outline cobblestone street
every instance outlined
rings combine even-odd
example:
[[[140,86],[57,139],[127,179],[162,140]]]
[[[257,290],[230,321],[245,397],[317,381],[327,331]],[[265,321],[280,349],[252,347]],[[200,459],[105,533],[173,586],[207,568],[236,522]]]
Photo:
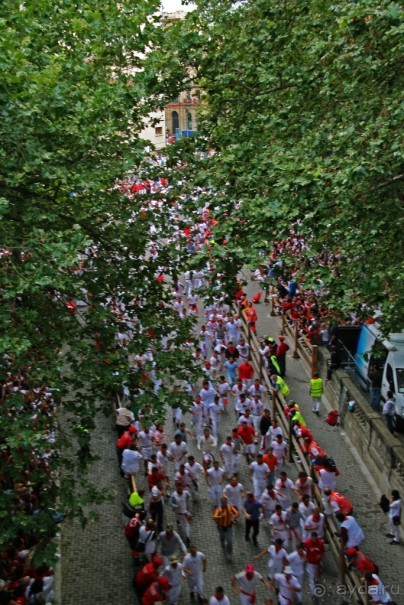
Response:
[[[129,548],[123,535],[121,520],[121,506],[126,494],[126,483],[119,475],[115,451],[115,433],[112,429],[113,420],[102,417],[99,421],[94,443],[101,460],[93,467],[92,478],[102,484],[107,492],[114,495],[114,501],[99,508],[100,519],[83,530],[75,523],[65,523],[62,528],[62,581],[63,605],[81,605],[87,603],[126,605],[136,601],[131,585],[133,569]],[[387,519],[378,506],[380,497],[362,462],[358,460],[352,447],[339,427],[333,428],[324,422],[327,402],[323,402],[320,418],[312,414],[308,388],[309,377],[300,362],[289,355],[287,361],[287,382],[291,388],[291,396],[298,402],[310,428],[318,441],[335,460],[341,474],[338,478],[338,489],[352,500],[356,516],[367,537],[362,549],[379,565],[382,579],[387,586],[396,586],[404,565],[404,550],[402,546],[392,547],[386,537]],[[219,542],[217,530],[211,518],[212,506],[209,499],[205,479],[201,476],[199,502],[193,506],[193,518],[191,526],[191,542],[206,555],[208,564],[205,576],[205,595],[210,597],[218,584],[223,586],[233,605],[240,601],[230,587],[230,576],[243,569],[248,562],[253,562],[254,555],[269,546],[269,533],[261,522],[258,548],[243,540],[244,519],[240,521],[234,532],[234,557],[232,563],[226,562]],[[325,560],[323,582],[326,590],[322,603],[354,602],[338,588],[339,571],[332,555],[328,554]],[[258,315],[257,332],[259,336],[279,334],[279,319],[269,316],[270,305],[261,304],[256,307]],[[232,404],[223,418],[219,438],[220,445],[236,422]],[[246,473],[246,463],[242,462],[240,481],[247,490],[250,486]],[[171,413],[167,413],[166,428],[170,443],[173,432]],[[266,576],[267,556],[257,562],[257,570]],[[189,439],[189,451],[200,461],[200,454],[196,449],[195,442]],[[181,604],[190,603],[189,592],[184,582]],[[290,463],[286,469],[293,480],[297,472]],[[165,506],[165,521],[173,521],[172,512]],[[311,598],[305,585],[303,603],[311,603]],[[391,589],[397,603],[404,603],[403,597],[399,595]],[[259,290],[253,283],[248,290],[249,296]],[[263,605],[263,589],[258,595],[257,605]],[[145,479],[139,472],[138,483],[143,487]],[[184,418],[189,427],[189,413]]]

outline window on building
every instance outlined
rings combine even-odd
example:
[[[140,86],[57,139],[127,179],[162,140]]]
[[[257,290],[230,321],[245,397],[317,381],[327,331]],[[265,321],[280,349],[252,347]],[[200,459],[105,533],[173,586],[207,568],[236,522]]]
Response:
[[[157,126],[159,127],[155,127],[155,136],[162,136],[163,134],[163,127],[161,126]]]
[[[187,111],[187,129],[192,131],[193,127],[192,115],[190,111]]]
[[[172,131],[175,135],[176,130],[179,129],[179,119],[178,112],[174,111],[172,113]]]

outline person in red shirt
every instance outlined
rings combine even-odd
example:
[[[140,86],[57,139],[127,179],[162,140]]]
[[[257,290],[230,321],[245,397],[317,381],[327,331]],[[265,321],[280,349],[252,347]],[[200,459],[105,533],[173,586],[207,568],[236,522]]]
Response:
[[[143,596],[141,601],[142,605],[153,605],[156,603],[161,602],[166,600],[167,594],[171,587],[169,580],[164,576],[160,576],[158,580],[152,583],[147,589]]]
[[[252,301],[251,301],[247,303],[247,307],[244,309],[245,317],[246,315],[248,325],[252,332],[256,332],[256,325],[255,325],[258,318],[257,314],[253,305]]]
[[[146,564],[135,574],[134,583],[139,599],[141,598],[141,596],[152,583],[157,581],[159,576],[158,569],[163,563],[163,561],[161,558],[154,556],[151,561]]]
[[[147,478],[147,482],[150,490],[151,492],[152,487],[161,485],[165,484],[165,485],[168,489],[169,485],[168,479],[166,476],[163,472],[159,470],[158,466],[153,466],[150,473]]]
[[[246,382],[248,385],[253,378],[254,376],[254,369],[252,365],[249,360],[246,360],[238,366],[238,375],[240,380],[245,384]]]
[[[377,565],[362,552],[356,548],[348,548],[345,553],[348,559],[349,568],[354,568],[358,569],[360,573],[364,575],[367,572],[379,574]]]
[[[319,580],[321,569],[321,562],[325,555],[324,542],[323,540],[319,538],[317,532],[312,532],[311,537],[303,542],[304,549],[306,557],[306,567],[308,575],[311,595],[315,598],[317,594],[316,591],[316,584]]]
[[[122,461],[123,451],[131,446],[135,442],[137,430],[134,426],[129,426],[128,430],[123,433],[118,439],[116,443],[116,449],[118,457],[119,467],[121,467]],[[125,475],[121,469],[121,476]]]
[[[254,459],[255,453],[255,440],[256,434],[255,430],[253,426],[248,424],[247,421],[243,421],[242,425],[237,429],[237,434],[243,442],[244,446],[244,450],[246,457],[247,465]]]
[[[276,350],[276,356],[280,369],[280,377],[284,378],[286,371],[286,354],[290,347],[285,341],[285,337],[281,335],[278,338],[280,342]]]

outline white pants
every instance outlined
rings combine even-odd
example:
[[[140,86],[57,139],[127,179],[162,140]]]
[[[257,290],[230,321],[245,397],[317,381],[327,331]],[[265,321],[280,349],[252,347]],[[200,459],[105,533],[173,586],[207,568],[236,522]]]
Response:
[[[212,430],[213,438],[217,441],[218,439],[218,433],[220,425],[220,415],[219,417],[215,414],[211,416]]]
[[[224,469],[226,477],[231,477],[235,471],[234,472],[233,465],[233,457],[227,457],[225,458],[224,459]]]
[[[261,416],[254,416],[254,415],[252,416],[253,424],[254,428],[257,434],[259,434],[259,427],[261,419]]]
[[[216,485],[209,488],[209,495],[215,507],[218,507],[220,504],[220,499],[222,494],[222,490],[221,485]]]
[[[186,537],[189,538],[190,536],[190,525],[185,515],[177,513],[176,514],[177,524],[179,528],[181,528]]]
[[[259,500],[260,500],[261,497],[266,488],[266,480],[264,479],[258,479],[254,477],[252,482],[253,484],[253,489],[254,497]]]
[[[399,542],[400,538],[400,534],[399,529],[400,529],[400,525],[394,525],[392,518],[390,518],[390,533],[394,536],[394,540],[398,542]]]
[[[168,593],[168,598],[170,605],[177,605],[179,601],[181,593],[182,587],[183,586],[179,585],[171,588]]]
[[[187,580],[189,588],[191,592],[196,592],[198,596],[202,596],[203,594],[203,576],[202,572],[199,573],[191,576],[187,575]]]
[[[182,412],[181,408],[177,407],[179,408],[172,408],[172,414],[173,422],[177,424],[179,424],[181,420],[182,416]]]
[[[280,531],[272,532],[272,536],[274,541],[278,538],[280,538],[284,541],[282,546],[286,549],[288,549],[289,543],[289,534],[288,530],[284,530]]]
[[[250,596],[246,595],[240,593],[240,604],[243,605],[251,605],[251,603]]]
[[[306,563],[306,568],[308,576],[309,582],[310,591],[312,595],[316,596],[315,592],[315,588],[316,582],[318,578],[319,572],[319,566],[316,564]]]
[[[202,415],[198,415],[193,417],[193,425],[195,428],[195,435],[198,443],[202,435],[202,425],[203,417]]]
[[[290,530],[291,538],[292,550],[295,550],[298,544],[302,542],[302,531],[301,527],[297,527]]]
[[[313,411],[318,412],[320,408],[321,398],[316,397],[312,397],[312,409]]]

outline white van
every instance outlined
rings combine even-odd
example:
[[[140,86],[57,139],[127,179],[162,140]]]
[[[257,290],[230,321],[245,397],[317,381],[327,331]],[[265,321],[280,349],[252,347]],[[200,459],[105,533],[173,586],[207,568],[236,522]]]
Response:
[[[359,381],[364,389],[368,390],[370,385],[369,370],[375,362],[382,370],[381,393],[381,400],[386,402],[388,390],[393,392],[396,406],[395,428],[398,430],[404,430],[404,331],[392,334],[386,339],[381,335],[379,325],[376,323],[372,324],[364,324],[360,333],[355,360],[355,367]]]

